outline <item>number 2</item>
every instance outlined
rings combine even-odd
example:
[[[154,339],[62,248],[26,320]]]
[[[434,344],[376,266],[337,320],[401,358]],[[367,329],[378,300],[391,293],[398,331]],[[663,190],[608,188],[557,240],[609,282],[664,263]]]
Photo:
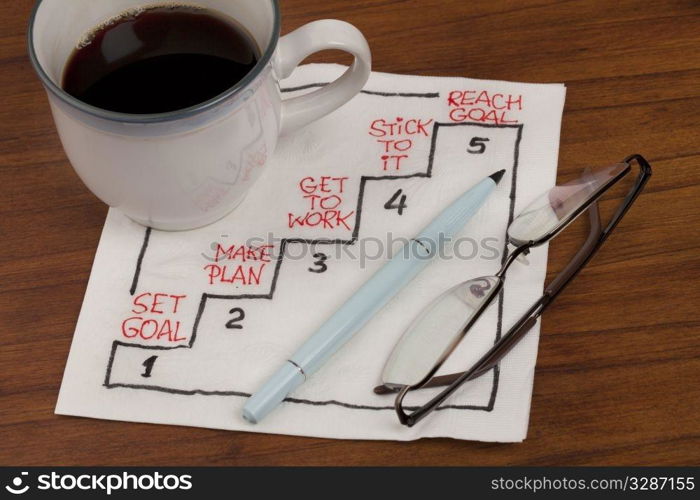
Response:
[[[239,308],[234,308],[229,311],[229,314],[236,314],[236,316],[230,319],[226,324],[226,329],[243,329],[243,325],[239,324],[245,317],[245,313],[243,309]]]

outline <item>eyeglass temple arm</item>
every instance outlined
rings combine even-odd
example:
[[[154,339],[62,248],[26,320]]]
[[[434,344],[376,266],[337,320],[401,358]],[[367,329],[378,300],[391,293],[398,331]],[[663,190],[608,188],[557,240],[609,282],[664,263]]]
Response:
[[[641,155],[635,154],[626,158],[624,162],[628,164],[635,159],[640,166],[640,172],[636,181],[605,228],[601,230],[601,220],[597,200],[591,203],[588,209],[590,224],[590,230],[589,235],[585,243],[567,265],[547,287],[544,294],[548,299],[540,312],[540,315],[551,302],[591,260],[629,209],[641,192],[651,174],[651,167]]]

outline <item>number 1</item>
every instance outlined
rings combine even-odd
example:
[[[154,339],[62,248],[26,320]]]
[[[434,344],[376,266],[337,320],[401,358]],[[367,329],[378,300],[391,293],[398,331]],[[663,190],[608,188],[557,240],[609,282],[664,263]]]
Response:
[[[151,356],[151,357],[145,360],[142,365],[145,367],[145,371],[140,375],[145,378],[149,378],[151,377],[151,373],[155,362],[158,357],[159,356]]]

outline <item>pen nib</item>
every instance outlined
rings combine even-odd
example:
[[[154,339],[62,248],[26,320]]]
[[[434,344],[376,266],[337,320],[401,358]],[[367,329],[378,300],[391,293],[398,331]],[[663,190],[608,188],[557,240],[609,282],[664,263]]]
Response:
[[[504,175],[506,171],[507,170],[503,169],[489,176],[496,184],[498,184]]]

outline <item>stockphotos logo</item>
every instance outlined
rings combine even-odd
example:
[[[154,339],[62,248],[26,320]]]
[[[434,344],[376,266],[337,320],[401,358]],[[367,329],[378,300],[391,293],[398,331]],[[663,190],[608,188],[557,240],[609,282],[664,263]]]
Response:
[[[29,485],[25,483],[24,479],[28,476],[28,472],[21,472],[20,475],[13,478],[10,485],[6,485],[5,488],[7,491],[15,495],[20,495],[26,493],[29,489]]]
[[[188,490],[192,489],[192,476],[187,474],[163,474],[159,472],[136,474],[126,472],[107,474],[82,474],[58,473],[54,471],[49,474],[41,474],[37,476],[37,482],[34,489],[41,491],[83,491],[102,492],[108,495],[118,491],[161,491]],[[23,471],[4,487],[8,492],[14,495],[21,495],[29,491],[30,487],[28,473]]]

